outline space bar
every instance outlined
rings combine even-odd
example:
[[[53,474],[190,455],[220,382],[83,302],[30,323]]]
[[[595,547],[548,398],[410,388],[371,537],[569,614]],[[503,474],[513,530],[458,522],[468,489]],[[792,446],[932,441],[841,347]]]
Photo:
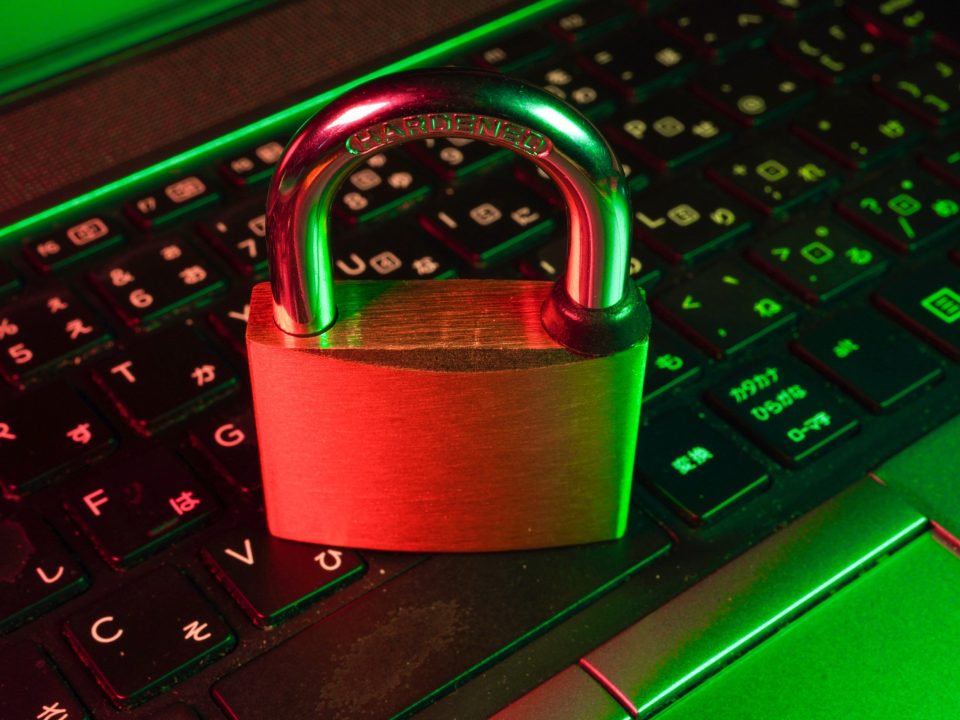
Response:
[[[276,720],[280,718],[386,718],[412,712],[486,667],[525,641],[558,621],[617,581],[669,550],[669,538],[648,519],[635,513],[627,536],[621,541],[542,551],[474,555],[437,555],[324,619],[215,683],[213,697],[237,720]]]

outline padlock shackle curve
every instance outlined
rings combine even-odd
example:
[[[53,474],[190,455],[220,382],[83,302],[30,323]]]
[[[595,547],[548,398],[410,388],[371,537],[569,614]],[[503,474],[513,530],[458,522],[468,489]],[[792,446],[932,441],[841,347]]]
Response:
[[[328,238],[328,215],[338,188],[363,161],[393,145],[425,138],[462,137],[494,143],[530,159],[556,183],[566,203],[569,237],[567,270],[551,298],[559,298],[559,307],[544,309],[544,326],[561,344],[583,351],[576,329],[556,326],[592,315],[599,326],[610,325],[609,316],[621,326],[613,340],[595,345],[592,353],[602,354],[640,341],[644,323],[624,320],[646,311],[629,276],[631,220],[628,188],[619,162],[603,136],[590,121],[556,96],[522,81],[487,71],[446,68],[405,72],[373,80],[350,91],[322,109],[302,126],[285,150],[272,181],[267,202],[267,240],[276,325],[287,334],[304,336],[320,333],[332,325],[336,316]]]

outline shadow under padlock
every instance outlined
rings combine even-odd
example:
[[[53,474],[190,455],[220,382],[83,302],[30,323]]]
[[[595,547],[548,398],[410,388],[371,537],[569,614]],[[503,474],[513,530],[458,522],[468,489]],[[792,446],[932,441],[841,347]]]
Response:
[[[248,354],[269,528],[278,537],[323,544],[403,551],[489,551],[566,545],[619,538],[626,528],[651,314],[629,277],[630,216],[628,188],[612,150],[592,123],[553,95],[517,80],[484,71],[446,69],[407,72],[374,80],[347,93],[308,121],[291,141],[275,173],[268,198],[267,237],[272,281],[254,287],[247,333]],[[370,155],[400,143],[430,136],[471,138],[506,147],[532,160],[555,181],[566,203],[569,230],[568,273],[555,283],[511,280],[332,281],[326,225],[333,196],[345,177]]]

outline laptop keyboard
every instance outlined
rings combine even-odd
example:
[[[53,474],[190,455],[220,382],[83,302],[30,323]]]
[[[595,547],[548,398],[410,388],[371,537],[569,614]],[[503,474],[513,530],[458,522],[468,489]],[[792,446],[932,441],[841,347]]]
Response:
[[[407,717],[443,698],[557,625],[553,658],[529,656],[525,672],[504,683],[503,705],[844,486],[948,417],[960,401],[960,170],[958,46],[939,4],[741,0],[727,3],[597,2],[566,9],[450,57],[449,62],[510,72],[569,100],[603,129],[624,165],[632,191],[635,231],[630,270],[654,311],[630,531],[620,542],[539,552],[422,557],[286,543],[266,534],[243,341],[250,288],[267,277],[264,214],[266,187],[291,127],[179,173],[118,203],[63,217],[0,252],[0,621],[4,657],[35,658],[1,673],[1,716],[62,720],[86,717],[192,717],[182,700],[208,717],[334,717]],[[349,179],[336,198],[331,248],[335,276],[342,279],[555,278],[565,270],[565,221],[559,196],[535,167],[503,150],[469,140],[443,139],[410,144],[370,158]],[[617,584],[650,589],[644,605],[611,610],[601,635],[564,631],[563,621]]]

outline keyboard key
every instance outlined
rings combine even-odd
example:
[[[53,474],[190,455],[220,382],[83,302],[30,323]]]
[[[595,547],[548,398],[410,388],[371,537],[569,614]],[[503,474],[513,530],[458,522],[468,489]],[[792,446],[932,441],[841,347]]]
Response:
[[[830,301],[885,270],[888,264],[886,259],[844,224],[832,216],[816,217],[787,225],[747,250],[747,257],[775,279],[807,302],[813,304]]]
[[[725,189],[766,214],[780,218],[796,207],[809,202],[834,189],[839,184],[839,174],[827,163],[811,156],[810,151],[782,142],[772,144],[748,146],[707,169],[706,174]]]
[[[237,186],[249,186],[264,182],[272,176],[275,167],[284,149],[283,143],[277,140],[271,140],[254,146],[234,155],[217,166],[220,171],[228,181]]]
[[[28,516],[21,519],[10,517],[0,520],[0,546],[3,550],[0,566],[4,580],[0,587],[0,631],[6,631],[36,617],[43,612],[79,594],[88,587],[88,579],[83,569],[68,551],[58,536],[39,518]]]
[[[954,185],[960,185],[960,142],[948,140],[926,148],[921,154],[920,163],[925,167]]]
[[[932,384],[942,377],[943,371],[934,359],[920,350],[909,334],[885,320],[877,314],[859,310],[833,319],[802,335],[793,345],[797,354],[850,393],[873,412],[884,412],[892,409],[919,390]]]
[[[644,162],[658,171],[675,170],[697,160],[730,142],[732,138],[732,124],[708,106],[687,94],[676,91],[667,91],[657,95],[654,99],[617,112],[610,122],[611,131]]]
[[[876,98],[861,93],[832,98],[829,102],[809,108],[797,120],[793,129],[798,136],[843,166],[853,169],[865,169],[905,153],[922,139],[922,134],[914,122],[903,112]]]
[[[159,447],[151,450],[114,458],[98,467],[98,472],[69,487],[65,493],[66,504],[74,518],[106,561],[116,568],[130,566],[204,522],[216,508],[216,501],[194,476],[192,471],[168,451]]]
[[[620,541],[530,552],[435,555],[359,598],[215,683],[212,696],[233,717],[244,720],[275,720],[285,715],[292,718],[349,717],[353,720],[405,716],[479,673],[535,634],[544,633],[576,608],[668,551],[668,537],[640,512],[632,513],[626,536]],[[370,682],[389,667],[390,683]]]
[[[477,269],[487,268],[515,257],[556,228],[557,210],[542,198],[518,183],[511,174],[492,176],[481,186],[464,188],[440,197],[427,208],[421,216],[421,221],[428,230],[446,243],[455,252]]]
[[[197,212],[219,201],[219,193],[211,187],[209,181],[196,176],[187,176],[174,181],[162,187],[152,191],[124,205],[124,211],[131,220],[141,228],[147,230],[165,226]]]
[[[21,640],[13,643],[7,643],[0,647],[0,716],[6,719],[43,720],[87,720],[90,716],[49,660],[33,642]]]
[[[406,149],[395,149],[389,152],[372,155],[356,170],[350,174],[340,189],[334,202],[335,213],[349,224],[367,222],[373,219],[387,217],[411,206],[426,197],[430,189],[429,180],[425,169]]]
[[[115,246],[123,240],[123,236],[112,220],[108,220],[100,216],[94,216],[77,223],[61,231],[28,240],[24,245],[24,255],[35,267],[45,272],[59,269]]]
[[[786,30],[780,38],[774,41],[774,49],[787,60],[796,64],[799,70],[826,84],[847,84],[865,75],[877,67],[896,58],[892,48],[869,33],[862,27],[844,18],[835,22],[811,22]]]
[[[605,117],[613,110],[617,101],[611,91],[586,72],[572,55],[565,54],[548,62],[526,68],[518,73],[518,77],[526,80],[565,100],[591,118]]]
[[[723,58],[738,50],[762,45],[776,27],[773,16],[756,3],[749,0],[734,0],[726,2],[697,6],[668,15],[661,20],[661,26],[694,48],[699,53],[711,59]]]
[[[736,353],[768,334],[793,322],[796,316],[790,301],[737,264],[729,261],[724,261],[702,271],[691,279],[654,298],[652,305],[656,312],[716,358]]]
[[[537,29],[530,29],[515,33],[511,33],[495,44],[486,46],[474,56],[479,63],[490,69],[510,74],[523,67],[534,63],[556,53],[557,49],[556,44],[552,37],[543,33]]]
[[[682,84],[695,67],[691,54],[681,43],[672,41],[651,24],[628,26],[584,48],[579,60],[587,70],[606,84],[616,89],[628,98],[644,98],[657,89]]]
[[[900,252],[914,251],[952,234],[960,224],[960,193],[928,175],[909,168],[905,171],[890,172],[860,187],[856,193],[842,197],[837,203],[837,210],[851,222],[863,228],[882,241]]]
[[[644,192],[634,196],[632,206],[639,234],[645,243],[672,262],[695,262],[730,244],[751,229],[754,223],[754,216],[741,204],[705,182],[688,180],[684,182],[674,182],[651,192]]]
[[[555,280],[566,270],[568,242],[566,237],[559,237],[537,248],[529,262],[521,264],[525,275],[534,279]],[[645,289],[654,286],[661,276],[660,263],[654,254],[638,243],[634,241],[631,253],[629,270],[631,277],[638,286]]]
[[[200,231],[211,243],[238,271],[249,277],[266,275],[267,266],[266,233],[265,216],[261,202],[254,206],[231,211],[199,226]]]
[[[241,286],[237,288],[224,299],[215,304],[207,314],[207,318],[214,330],[220,335],[239,353],[245,356],[246,352],[246,331],[249,314],[250,288]]]
[[[161,689],[170,686],[231,649],[236,640],[234,634],[215,610],[186,577],[172,567],[166,567],[131,581],[116,591],[99,599],[84,610],[72,615],[65,624],[64,630],[71,646],[89,668],[103,689],[118,706],[132,705],[140,702]]]
[[[20,300],[15,304],[0,308],[0,371],[11,383],[22,387],[26,379],[45,369],[75,363],[91,354],[110,340],[110,333],[94,314],[67,289],[58,288]]]
[[[463,138],[429,138],[421,142],[410,143],[407,148],[441,178],[448,181],[463,178],[504,163],[510,160],[512,154],[489,143]]]
[[[779,17],[791,21],[807,19],[835,7],[833,0],[759,0]]]
[[[91,280],[96,288],[115,309],[127,324],[134,327],[142,324],[151,325],[163,316],[187,309],[193,304],[205,300],[226,287],[223,274],[197,252],[192,245],[183,240],[173,238],[140,246],[120,256],[91,274]]]
[[[938,2],[919,2],[915,0],[900,0],[896,2],[885,0],[858,0],[848,6],[848,13],[857,20],[878,34],[897,44],[905,46],[926,44],[935,29],[952,20],[952,16],[944,17],[942,13],[937,13]],[[950,8],[951,3],[941,3],[944,9]]]
[[[363,574],[366,565],[354,551],[279,539],[262,530],[235,529],[206,544],[201,551],[204,561],[254,623],[262,627],[272,626],[297,613],[311,602]]]
[[[41,481],[108,452],[114,444],[114,438],[109,428],[80,396],[66,383],[55,382],[20,396],[0,407],[0,483],[7,492],[15,494],[30,490]]]
[[[885,311],[947,356],[954,360],[960,360],[960,268],[944,262],[933,262],[923,268],[880,289],[874,297],[875,302]]]
[[[933,56],[914,60],[891,71],[874,77],[874,87],[877,92],[933,126],[952,124],[960,118],[960,90],[956,77],[960,69],[959,61],[943,56]]]
[[[833,388],[805,368],[791,360],[775,360],[768,364],[745,368],[730,380],[710,390],[707,397],[727,419],[737,426],[763,449],[784,465],[799,465],[831,448],[858,429],[859,423],[851,409],[839,399]]]
[[[775,59],[765,50],[758,50],[736,56],[722,66],[708,68],[696,76],[693,87],[693,92],[746,126],[761,126],[791,113],[811,100],[816,92],[814,84]],[[764,72],[757,72],[757,67],[764,67]]]
[[[412,218],[404,218],[374,226],[360,232],[346,233],[331,240],[331,253],[334,275],[339,279],[445,279],[457,276],[457,259],[454,253],[446,247]]]
[[[243,413],[226,417],[221,415],[206,419],[192,429],[190,435],[192,444],[203,453],[218,472],[246,493],[261,487],[260,459],[253,413],[251,409]]]
[[[187,414],[198,411],[235,386],[238,379],[232,369],[191,330],[184,326],[176,326],[150,335],[95,365],[94,379],[114,403],[120,413],[138,433],[148,436]]]
[[[690,346],[668,331],[657,326],[652,330],[648,355],[648,361],[645,374],[643,400],[646,402],[663,395],[697,377],[701,372],[702,357]]]
[[[598,35],[615,27],[621,26],[625,19],[624,11],[616,5],[607,3],[591,3],[578,6],[548,24],[549,30],[560,39],[569,43],[579,42]]]
[[[655,422],[641,430],[636,462],[636,472],[653,491],[660,495],[683,520],[693,526],[709,523],[740,506],[754,494],[769,485],[769,475],[764,467],[731,441],[704,421],[702,417],[687,409],[657,417]]]
[[[149,716],[146,720],[201,720],[192,708],[182,703],[175,703]]]
[[[12,291],[20,286],[20,278],[9,261],[0,261],[0,296]]]

